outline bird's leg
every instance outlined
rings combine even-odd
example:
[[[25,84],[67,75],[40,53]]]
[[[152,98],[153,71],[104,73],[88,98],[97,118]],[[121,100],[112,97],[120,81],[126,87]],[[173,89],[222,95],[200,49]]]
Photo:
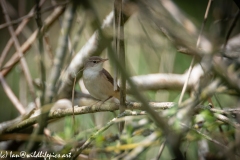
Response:
[[[98,104],[100,102],[100,105],[99,104],[98,108],[102,107],[100,106],[103,105],[104,103],[105,102],[111,98],[113,97],[111,96],[106,99],[107,100],[102,101],[99,101],[95,104]]]
[[[101,105],[100,106],[105,102],[111,98],[113,97],[111,96],[109,96],[106,100],[102,101]]]
[[[94,101],[91,105],[91,106],[96,105],[100,102],[101,102],[101,100],[97,99],[93,97],[91,97],[95,100]]]

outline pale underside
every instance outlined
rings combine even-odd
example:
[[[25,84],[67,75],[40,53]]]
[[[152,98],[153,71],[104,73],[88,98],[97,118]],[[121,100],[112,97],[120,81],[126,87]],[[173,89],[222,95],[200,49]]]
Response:
[[[119,92],[114,91],[113,85],[112,82],[110,82],[109,78],[104,74],[98,71],[93,70],[85,69],[83,73],[83,81],[86,88],[89,92],[91,96],[99,100],[103,101],[109,98],[110,97],[114,97],[119,98]],[[102,74],[99,74],[100,73]]]

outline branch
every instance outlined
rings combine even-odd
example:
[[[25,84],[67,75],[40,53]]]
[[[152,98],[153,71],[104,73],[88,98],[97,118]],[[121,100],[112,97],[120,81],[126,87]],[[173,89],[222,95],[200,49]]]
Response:
[[[219,120],[232,126],[236,128],[236,129],[240,129],[240,124],[236,122],[232,121],[227,117],[223,115],[216,113],[214,113],[214,116]]]
[[[8,133],[9,132],[15,132],[30,126],[36,123],[40,115],[40,109],[34,111],[34,114],[28,114],[32,116],[28,119],[24,118],[15,118],[18,120],[14,120],[14,124],[12,121],[8,126],[8,123],[0,123],[0,127],[0,133],[4,132]],[[59,102],[57,102],[53,105],[46,105],[42,107],[44,112],[45,111],[50,111],[48,118],[49,121],[60,118],[68,116],[72,116],[73,112],[72,107],[69,100],[69,102],[62,101],[64,100],[59,100]],[[119,109],[119,104],[113,103],[105,103],[101,105],[100,104],[85,106],[77,107],[75,106],[74,110],[74,114],[77,115],[93,113],[100,112],[111,112],[115,111]],[[148,105],[152,108],[156,110],[164,110],[169,109],[175,106],[177,104],[173,102],[149,102]],[[225,109],[221,110],[221,109],[212,108],[201,106],[199,106],[199,109],[209,109],[211,112],[219,114],[236,114],[240,113],[240,109]],[[138,102],[130,102],[129,104],[128,102],[126,109],[133,110],[142,110],[142,104]],[[228,121],[224,121],[222,122],[228,123]],[[231,121],[230,125],[234,123],[232,122]],[[220,119],[218,120],[222,120],[224,119]],[[1,127],[2,126],[4,126],[4,128]]]
[[[2,67],[4,59],[5,59],[5,57],[13,44],[13,39],[11,39],[13,38],[9,39],[7,43],[4,48],[4,49],[1,54],[0,61],[0,68]],[[28,23],[30,19],[28,18],[24,18],[26,19],[23,19],[21,23],[20,23],[15,31],[15,35],[19,35],[24,28],[27,23]],[[36,6],[34,6],[28,14],[27,16],[32,15],[34,14]],[[39,2],[39,7],[41,7],[45,0],[41,0],[40,4]],[[13,22],[12,20],[11,22]]]
[[[114,22],[115,20],[114,27],[114,41],[115,39],[114,43],[117,44],[113,47],[115,47],[115,52],[121,64],[124,69],[126,68],[125,51],[124,31],[124,20],[122,10],[123,10],[122,5],[122,0],[115,0],[114,3]],[[120,107],[119,112],[120,114],[124,112],[126,103],[126,79],[124,74],[121,74],[120,77],[120,91],[119,89],[120,95]],[[117,67],[115,68],[116,76],[114,80],[114,90],[117,90],[117,75],[118,71]],[[119,130],[121,134],[124,128],[124,122],[121,122],[119,125]]]
[[[198,29],[197,28],[194,23],[190,20],[192,18],[190,18],[185,14],[184,13],[177,5],[175,5],[173,1],[161,1],[161,5],[166,9],[171,16],[169,16],[182,26],[183,26],[187,33],[190,34],[197,36],[199,33]],[[200,34],[201,41],[199,41],[198,47],[208,52],[211,52],[212,48],[213,48],[211,43],[204,35]],[[178,47],[179,50],[184,50],[184,48]],[[181,53],[185,53],[187,52],[183,52]],[[193,53],[189,53],[187,54],[191,54]]]
[[[20,43],[14,31],[14,29],[12,25],[11,24],[8,28],[9,31],[14,43],[14,45],[16,49],[18,56],[21,57],[20,62],[21,66],[27,82],[29,89],[33,99],[34,102],[36,98],[35,90],[33,84],[31,75],[25,58],[23,57],[23,53],[20,47]],[[0,0],[6,22],[9,23],[11,22],[10,18],[7,11],[6,2],[5,0]],[[35,101],[35,107],[37,107],[37,103]]]
[[[41,34],[45,33],[52,25],[63,12],[65,8],[66,7],[60,6],[55,9],[54,9],[53,13],[49,16],[48,17],[44,22],[43,26],[41,30]],[[13,68],[19,61],[22,58],[18,56],[18,52],[15,52],[14,54],[8,62],[4,65],[3,70],[1,70],[1,74],[4,76],[6,76]],[[24,54],[28,53],[26,51],[30,49],[31,46],[35,41],[37,37],[38,33],[38,28],[25,42],[20,48],[23,53]]]
[[[164,73],[158,74],[153,74],[143,75],[131,77],[131,78],[136,86],[137,86],[139,90],[157,90],[161,89],[176,90],[181,90],[187,78],[187,72],[183,74],[162,74]],[[188,91],[193,89],[200,78],[203,74],[204,73],[201,66],[200,65],[196,65],[193,69],[188,82],[187,89]],[[128,83],[127,88],[128,93],[131,89]]]
[[[35,109],[34,109],[29,112],[30,113],[20,115],[20,116],[12,120],[3,122],[4,123],[0,123],[0,134],[2,134],[5,130],[11,126],[12,126],[28,118],[34,113]]]
[[[68,37],[71,30],[72,23],[74,16],[74,14],[77,8],[76,4],[72,3],[71,2],[65,12],[62,27],[62,34],[59,38],[58,41],[58,46],[56,50],[55,58],[54,59],[54,63],[50,73],[49,84],[46,91],[47,96],[46,99],[46,103],[51,103],[56,93],[56,84],[60,76],[61,70],[64,63],[64,59],[67,52],[68,41]]]
[[[220,143],[219,141],[215,140],[207,135],[203,133],[196,129],[190,127],[183,123],[181,123],[182,126],[192,130],[199,134],[206,139],[222,147],[226,149],[229,148],[224,144]]]
[[[43,34],[40,33],[42,32],[38,32],[38,47],[39,51],[37,57],[38,55],[38,60],[40,71],[40,77],[42,85],[41,93],[40,98],[40,104],[43,105],[44,103],[45,94],[45,90],[46,86],[45,87],[46,75],[46,67],[44,61],[44,51],[43,38]],[[41,31],[42,25],[42,21],[41,12],[40,12],[41,10],[40,1],[38,0],[35,2],[37,3],[36,6],[36,12],[37,10],[36,17],[36,21],[39,31]]]
[[[83,66],[85,61],[89,56],[94,55],[98,55],[108,46],[109,46],[113,39],[112,29],[113,19],[113,12],[111,12],[105,19],[100,29],[94,32],[94,33],[91,37],[81,49],[75,56],[72,60],[69,66],[64,74],[64,78],[60,88],[58,92],[59,96],[59,98],[65,98],[72,94],[70,94],[72,90],[74,78],[77,73],[78,75],[76,80],[78,81],[82,74],[78,74]],[[134,9],[129,9],[130,4],[127,0],[124,4],[123,2],[123,8],[125,8],[128,12],[124,12],[122,13],[127,13],[129,14],[125,15],[124,22],[124,24],[127,20],[135,11]]]
[[[23,114],[27,111],[25,109],[19,100],[15,95],[11,88],[10,87],[7,83],[4,78],[1,74],[0,72],[0,81],[4,91],[5,91],[5,92],[7,96],[13,104],[18,111],[21,113],[19,114]]]
[[[101,105],[99,104],[98,104],[90,106],[85,106],[77,107],[75,106],[74,110],[74,114],[76,115],[92,113],[99,112],[106,112],[111,111],[109,112],[115,111],[119,109],[119,104],[111,103],[105,103]],[[25,128],[30,126],[36,123],[40,116],[39,113],[41,112],[38,110],[36,110],[34,115],[28,119],[25,119],[27,120],[17,122],[15,125],[10,125],[6,130],[6,132],[13,132],[18,131]],[[68,105],[70,106],[66,109],[61,109],[51,110],[48,117],[48,120],[52,120],[57,118],[61,118],[67,116],[71,116],[73,111],[71,105]],[[167,109],[173,107],[175,104],[172,102],[164,102],[158,103],[154,102],[150,102],[149,105],[150,106],[157,109]],[[127,109],[135,110],[136,109],[142,109],[142,103],[132,102],[127,105]],[[43,113],[44,113],[48,111],[52,108],[58,108],[50,104],[48,105],[43,106]]]

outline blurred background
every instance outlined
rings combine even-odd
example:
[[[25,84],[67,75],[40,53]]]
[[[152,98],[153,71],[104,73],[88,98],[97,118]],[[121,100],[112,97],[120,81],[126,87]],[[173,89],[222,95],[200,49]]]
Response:
[[[239,18],[239,10],[234,1],[224,0],[213,1],[205,21],[204,18],[209,1],[205,0],[191,1],[193,0],[180,0],[176,1],[164,0],[152,0],[145,2],[139,2],[132,1],[130,5],[134,11],[127,21],[124,26],[125,36],[126,67],[131,76],[146,75],[160,73],[178,74],[180,75],[186,73],[191,63],[193,56],[190,54],[183,53],[179,47],[182,44],[194,48],[196,47],[199,34],[203,37],[201,43],[198,47],[204,52],[211,54],[218,52],[225,42],[232,24],[235,23],[230,35],[229,39],[236,36],[239,32],[240,25]],[[88,1],[80,3],[75,13],[71,28],[68,37],[67,51],[61,71],[63,72],[68,66],[73,58],[89,40],[99,26],[113,9],[114,0],[103,0],[99,1],[89,0]],[[46,31],[43,36],[44,61],[46,70],[46,79],[48,82],[58,45],[58,40],[63,32],[62,28],[63,14],[61,14]],[[22,68],[18,62],[4,77],[7,83],[22,105],[27,108],[34,104]],[[77,129],[82,132],[78,136],[83,139],[87,138],[95,129],[109,121],[114,115],[107,112],[105,113],[98,113],[76,116]],[[31,10],[37,1],[27,0],[7,0],[5,6],[15,29]],[[148,101],[157,102],[178,102],[182,90],[178,88],[170,87],[169,88],[146,90],[143,92]],[[38,82],[40,78],[39,53],[37,38],[32,44],[30,49],[24,54],[30,73],[34,82]],[[18,117],[19,113],[6,94],[1,85],[0,90],[0,123]],[[63,0],[46,0],[41,7],[41,18],[43,22],[52,14],[53,10],[59,6],[65,6],[72,2]],[[29,21],[17,37],[21,46],[32,34],[38,27],[36,21],[36,15],[29,16]],[[61,120],[61,128],[55,126],[58,130],[52,133],[60,137],[65,140],[72,138],[73,132],[71,127],[72,117],[66,117]],[[0,27],[1,42],[0,45],[0,57],[4,49],[11,36],[1,6]],[[217,98],[212,100],[214,104],[220,104],[228,107],[237,106],[238,99],[237,96],[226,94],[216,94]],[[138,136],[132,136],[132,123],[137,123],[144,118],[140,116],[132,119],[126,122],[126,139],[130,142],[138,142],[144,138],[143,133]],[[199,137],[190,135],[186,139],[195,141],[191,143],[187,142],[183,144],[184,147],[189,148],[188,159],[195,159],[197,156],[197,146]],[[151,159],[157,156],[159,145],[146,148],[140,159]],[[99,137],[95,143],[97,147],[103,147],[103,142],[106,135],[110,137],[118,132],[117,126],[112,126],[103,137]],[[8,62],[16,51],[13,44],[0,64],[2,72]],[[104,66],[113,76],[114,70],[114,61],[110,59]],[[173,158],[169,150],[165,149],[161,159],[169,159]],[[76,91],[87,93],[83,88],[82,83],[76,83]],[[102,53],[98,53],[101,57],[108,58],[108,50],[104,49]],[[155,130],[155,126],[148,122],[144,129]],[[41,94],[41,90],[35,85],[35,93],[38,98]],[[106,154],[98,154],[97,158],[107,159]],[[128,101],[136,101],[132,95],[127,95]],[[184,95],[184,100],[190,97],[189,92]],[[201,59],[196,59],[195,64],[196,66]],[[74,41],[76,34],[80,36]],[[203,31],[200,30],[204,23]],[[73,42],[77,42],[75,47]],[[146,8],[142,7],[146,4]],[[81,27],[80,34],[78,32]]]

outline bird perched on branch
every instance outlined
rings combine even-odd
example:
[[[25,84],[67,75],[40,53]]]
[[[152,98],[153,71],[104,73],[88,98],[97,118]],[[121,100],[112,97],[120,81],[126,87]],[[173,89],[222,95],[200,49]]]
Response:
[[[90,57],[85,64],[83,72],[83,81],[86,88],[89,92],[91,96],[95,98],[104,102],[113,97],[120,99],[119,86],[115,92],[114,90],[113,79],[109,72],[104,69],[103,67],[103,63],[109,59],[101,59],[103,58],[96,56],[92,56],[94,57]]]
[[[119,91],[120,89],[118,85],[116,91],[114,91],[114,81],[110,73],[103,68],[103,63],[109,59],[104,59],[100,57],[96,56],[92,56],[94,57],[90,57],[86,62],[84,66],[83,73],[83,81],[86,88],[89,92],[91,96],[97,99],[102,101],[103,103],[113,97],[118,98],[116,99],[120,100],[120,93]],[[119,127],[120,133],[121,133],[124,127],[124,122],[121,122]]]

